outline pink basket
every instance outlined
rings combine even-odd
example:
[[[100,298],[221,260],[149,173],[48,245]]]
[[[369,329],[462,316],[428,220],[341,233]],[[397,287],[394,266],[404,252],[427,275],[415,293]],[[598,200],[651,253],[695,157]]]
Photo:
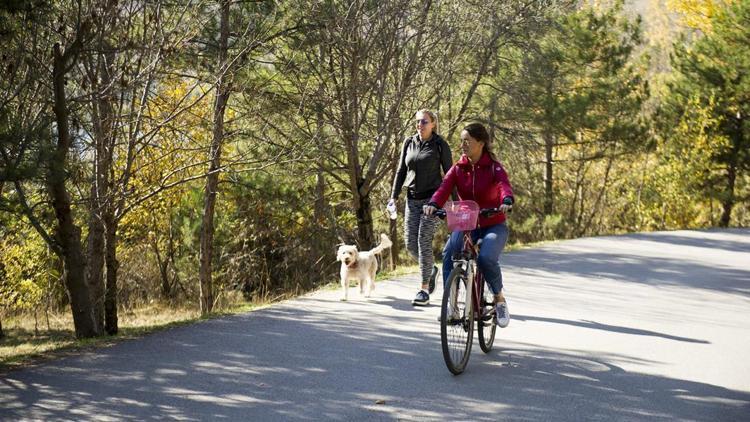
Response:
[[[448,229],[451,231],[461,231],[472,230],[476,228],[480,208],[476,202],[472,201],[450,201],[445,204],[444,208],[446,212]]]

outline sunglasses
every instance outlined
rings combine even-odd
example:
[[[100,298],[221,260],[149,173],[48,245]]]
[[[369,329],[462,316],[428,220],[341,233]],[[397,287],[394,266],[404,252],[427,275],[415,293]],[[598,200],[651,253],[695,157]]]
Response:
[[[418,124],[426,125],[430,123],[430,121],[426,119],[418,119],[414,121]]]

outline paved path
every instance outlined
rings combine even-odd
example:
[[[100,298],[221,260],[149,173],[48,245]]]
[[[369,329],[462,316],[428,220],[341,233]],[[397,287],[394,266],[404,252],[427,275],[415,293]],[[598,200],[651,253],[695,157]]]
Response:
[[[203,322],[158,333],[108,348],[5,374],[0,381],[0,420],[137,420],[160,419],[197,420],[405,420],[634,421],[653,420],[698,421],[750,421],[750,230],[717,231],[680,231],[572,240],[506,254],[504,271],[512,319],[510,326],[499,332],[495,350],[486,355],[475,345],[466,373],[453,377],[444,366],[440,349],[437,296],[427,308],[413,308],[410,304],[417,282],[415,275],[379,283],[371,300],[338,301],[338,290],[323,291],[252,313]]]

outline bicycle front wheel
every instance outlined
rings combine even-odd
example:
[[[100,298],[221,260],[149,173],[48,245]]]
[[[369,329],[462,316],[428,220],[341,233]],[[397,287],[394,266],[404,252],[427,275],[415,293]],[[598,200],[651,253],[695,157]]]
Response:
[[[480,291],[478,295],[480,302],[480,308],[477,312],[478,316],[477,330],[479,343],[482,350],[486,353],[490,352],[494,342],[496,330],[496,325],[494,319],[495,312],[494,307],[494,299],[492,291],[488,283],[484,279],[480,284]]]
[[[473,337],[473,321],[471,306],[471,300],[467,296],[468,284],[467,273],[458,265],[451,271],[443,295],[441,310],[441,341],[444,360],[450,372],[457,375],[463,372],[469,359]]]

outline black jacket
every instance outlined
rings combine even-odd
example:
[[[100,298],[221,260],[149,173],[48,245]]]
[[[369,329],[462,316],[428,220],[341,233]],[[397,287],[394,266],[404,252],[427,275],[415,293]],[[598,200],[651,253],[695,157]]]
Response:
[[[405,139],[393,184],[391,198],[397,199],[403,187],[407,187],[407,198],[412,199],[429,199],[440,185],[444,174],[452,167],[452,158],[450,148],[446,141],[439,134],[434,134],[428,141],[420,142],[419,136],[416,134]]]

